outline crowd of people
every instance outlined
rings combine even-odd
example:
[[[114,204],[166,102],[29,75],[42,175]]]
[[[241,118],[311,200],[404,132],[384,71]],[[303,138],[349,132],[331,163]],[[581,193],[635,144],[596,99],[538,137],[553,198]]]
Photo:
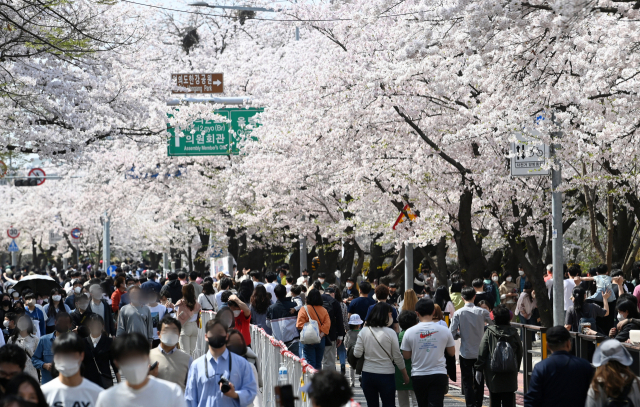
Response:
[[[341,284],[339,272],[331,285],[323,272],[312,278],[306,269],[296,280],[284,266],[272,272],[241,270],[209,276],[182,271],[161,276],[143,265],[122,264],[111,277],[90,264],[64,271],[50,270],[43,279],[25,278],[42,273],[8,267],[2,275],[1,313],[4,334],[0,336],[0,389],[5,407],[88,407],[171,406],[200,407],[261,405],[259,394],[262,384],[258,372],[259,356],[251,349],[251,324],[261,328],[319,371],[305,389],[315,407],[344,404],[353,396],[353,386],[361,387],[369,407],[393,407],[398,399],[400,406],[443,407],[450,381],[459,375],[466,407],[482,407],[487,386],[490,406],[514,407],[523,353],[523,334],[511,323],[540,324],[535,291],[523,272],[490,272],[468,284],[458,272],[439,283],[433,273],[420,273],[414,279],[413,288],[400,293],[396,284],[348,278]],[[550,405],[604,407],[614,400],[640,403],[640,387],[632,368],[633,360],[622,342],[630,341],[631,332],[639,328],[640,267],[634,267],[632,281],[625,280],[623,271],[600,266],[583,274],[578,266],[570,266],[557,275],[549,267],[545,279],[552,300],[553,277],[563,278],[565,290],[565,325],[548,328],[545,339],[551,356],[535,365],[523,404],[533,407]],[[570,331],[611,337],[595,350],[592,363],[574,356]],[[204,333],[208,348],[197,354],[199,331]],[[213,312],[206,323],[202,323],[202,312]]]

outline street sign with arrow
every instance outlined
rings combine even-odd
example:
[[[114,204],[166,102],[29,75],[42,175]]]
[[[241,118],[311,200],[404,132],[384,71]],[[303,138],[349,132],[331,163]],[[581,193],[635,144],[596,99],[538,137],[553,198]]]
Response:
[[[173,86],[188,89],[182,90],[172,90],[172,94],[180,94],[191,93],[206,94],[223,93],[223,73],[184,73],[182,74],[173,74],[171,75]]]

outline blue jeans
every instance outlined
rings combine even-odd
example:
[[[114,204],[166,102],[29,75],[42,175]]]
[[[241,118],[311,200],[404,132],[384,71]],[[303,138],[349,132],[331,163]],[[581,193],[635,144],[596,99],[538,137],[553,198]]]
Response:
[[[362,371],[361,387],[367,402],[367,407],[379,407],[379,397],[382,401],[382,407],[395,407],[395,395],[396,391],[395,386],[395,374],[383,374],[373,373]]]
[[[300,344],[302,357],[313,367],[318,370],[321,370],[322,366],[322,362],[324,354],[325,344],[325,337],[322,337],[320,343],[316,344]]]
[[[340,363],[340,365],[344,366],[346,363],[347,352],[345,347],[343,342],[337,349],[337,352]]]

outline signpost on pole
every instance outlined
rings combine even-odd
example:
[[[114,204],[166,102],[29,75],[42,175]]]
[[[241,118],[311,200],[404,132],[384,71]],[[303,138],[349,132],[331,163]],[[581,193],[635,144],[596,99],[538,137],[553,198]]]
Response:
[[[109,272],[110,264],[110,220],[107,212],[105,210],[103,218],[103,270],[107,273]]]
[[[37,183],[35,185],[39,186],[43,185],[46,180],[46,174],[44,170],[40,168],[34,168],[29,171],[28,176],[28,177],[32,178],[36,178]]]
[[[172,74],[171,76],[174,86],[185,88],[185,90],[172,90],[172,94],[198,93],[196,94],[208,94],[223,93],[224,83],[222,73],[185,73],[181,74]]]
[[[405,243],[405,292],[410,289],[413,289],[413,279],[414,281],[413,272],[413,243]]]
[[[82,234],[80,228],[75,228],[71,230],[70,234],[73,239],[74,239],[76,248],[76,263],[79,268],[79,249],[80,251],[79,244],[79,238],[80,240]]]

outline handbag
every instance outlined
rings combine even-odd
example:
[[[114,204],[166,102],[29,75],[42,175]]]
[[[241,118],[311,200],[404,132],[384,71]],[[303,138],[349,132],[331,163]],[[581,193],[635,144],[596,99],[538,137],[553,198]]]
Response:
[[[300,333],[300,342],[303,344],[309,344],[307,345],[317,344],[321,342],[320,331],[317,321],[312,319],[308,311],[307,304],[304,307],[308,317],[309,321],[303,325],[302,329]],[[323,324],[320,322],[321,326]]]
[[[361,374],[364,362],[364,348],[363,350],[363,354],[359,357],[355,357],[354,352],[355,345],[348,348],[347,353],[347,360],[351,368],[355,369],[356,374],[360,375]]]

